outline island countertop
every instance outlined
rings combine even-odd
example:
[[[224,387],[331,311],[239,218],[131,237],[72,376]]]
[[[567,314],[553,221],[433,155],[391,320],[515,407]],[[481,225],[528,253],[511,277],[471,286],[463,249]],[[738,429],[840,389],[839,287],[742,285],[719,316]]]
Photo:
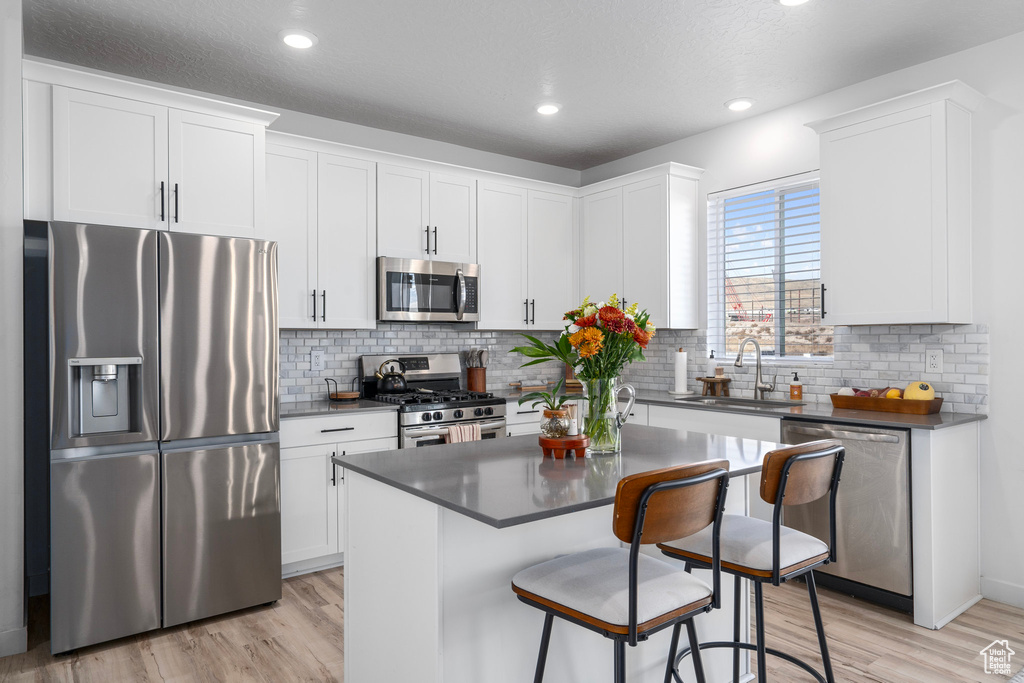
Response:
[[[618,482],[623,476],[666,467],[719,458],[728,460],[732,477],[759,472],[765,453],[777,447],[777,443],[627,424],[622,430],[622,453],[615,455],[558,460],[543,457],[536,434],[465,443],[336,456],[332,460],[340,466],[494,527],[503,528],[612,504]]]

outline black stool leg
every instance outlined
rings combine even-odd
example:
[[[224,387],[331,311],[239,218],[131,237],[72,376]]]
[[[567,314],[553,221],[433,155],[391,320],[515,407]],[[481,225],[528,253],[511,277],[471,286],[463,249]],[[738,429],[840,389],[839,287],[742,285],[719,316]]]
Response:
[[[543,678],[551,631],[554,618],[552,614],[546,614],[542,634],[535,674],[534,683],[541,683]]]
[[[756,622],[756,642],[758,677],[759,683],[766,683],[767,679],[766,666],[765,634],[764,621],[763,595],[761,582],[754,580],[755,598]]]
[[[614,679],[615,683],[626,683],[625,650],[625,640],[614,640],[614,661],[615,675]]]
[[[692,659],[697,683],[706,683],[705,675],[701,657],[699,642],[697,636],[694,621],[691,617],[686,623]]]
[[[673,629],[667,666],[664,681],[664,683],[672,683],[672,676],[675,665],[675,660],[678,647],[678,643],[682,624],[677,622]]]
[[[813,571],[806,573],[806,582],[809,595],[817,633],[827,683],[834,683],[834,678],[823,625],[820,613]]]
[[[733,641],[737,643],[741,642],[741,577],[737,574],[734,578],[734,618]],[[740,679],[740,648],[733,648],[733,673],[732,682],[738,683]]]

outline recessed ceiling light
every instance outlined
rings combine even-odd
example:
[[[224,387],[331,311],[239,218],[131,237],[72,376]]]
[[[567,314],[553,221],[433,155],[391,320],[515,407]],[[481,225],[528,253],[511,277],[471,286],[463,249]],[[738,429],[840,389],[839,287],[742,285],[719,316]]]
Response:
[[[809,1],[807,0],[777,0],[781,5],[789,7],[801,5]]]
[[[558,112],[560,109],[559,105],[552,103],[545,103],[547,104],[542,104],[537,107],[537,112],[543,115],[552,115]]]
[[[736,98],[725,103],[725,105],[730,111],[739,112],[747,110],[754,104],[754,100],[749,98]]]
[[[317,44],[318,40],[314,34],[303,30],[295,29],[287,29],[279,33],[279,36],[284,43],[291,47],[299,49],[307,49]]]

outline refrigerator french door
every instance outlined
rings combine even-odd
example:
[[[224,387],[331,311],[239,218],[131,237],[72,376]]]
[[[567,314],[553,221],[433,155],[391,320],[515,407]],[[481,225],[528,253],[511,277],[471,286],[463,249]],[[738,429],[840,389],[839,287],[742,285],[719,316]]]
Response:
[[[50,509],[51,651],[59,652],[280,599],[279,448],[276,243],[77,224],[53,223],[49,224]]]

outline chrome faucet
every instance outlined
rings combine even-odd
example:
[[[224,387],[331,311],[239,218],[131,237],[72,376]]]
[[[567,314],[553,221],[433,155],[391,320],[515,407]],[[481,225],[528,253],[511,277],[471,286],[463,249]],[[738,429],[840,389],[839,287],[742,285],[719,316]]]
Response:
[[[777,373],[773,375],[773,379],[771,383],[764,383],[762,376],[762,360],[760,344],[752,337],[748,337],[741,342],[738,354],[734,363],[735,367],[743,367],[743,355],[745,347],[749,342],[754,345],[756,353],[756,369],[754,393],[754,399],[766,400],[766,394],[775,390],[776,385]]]

